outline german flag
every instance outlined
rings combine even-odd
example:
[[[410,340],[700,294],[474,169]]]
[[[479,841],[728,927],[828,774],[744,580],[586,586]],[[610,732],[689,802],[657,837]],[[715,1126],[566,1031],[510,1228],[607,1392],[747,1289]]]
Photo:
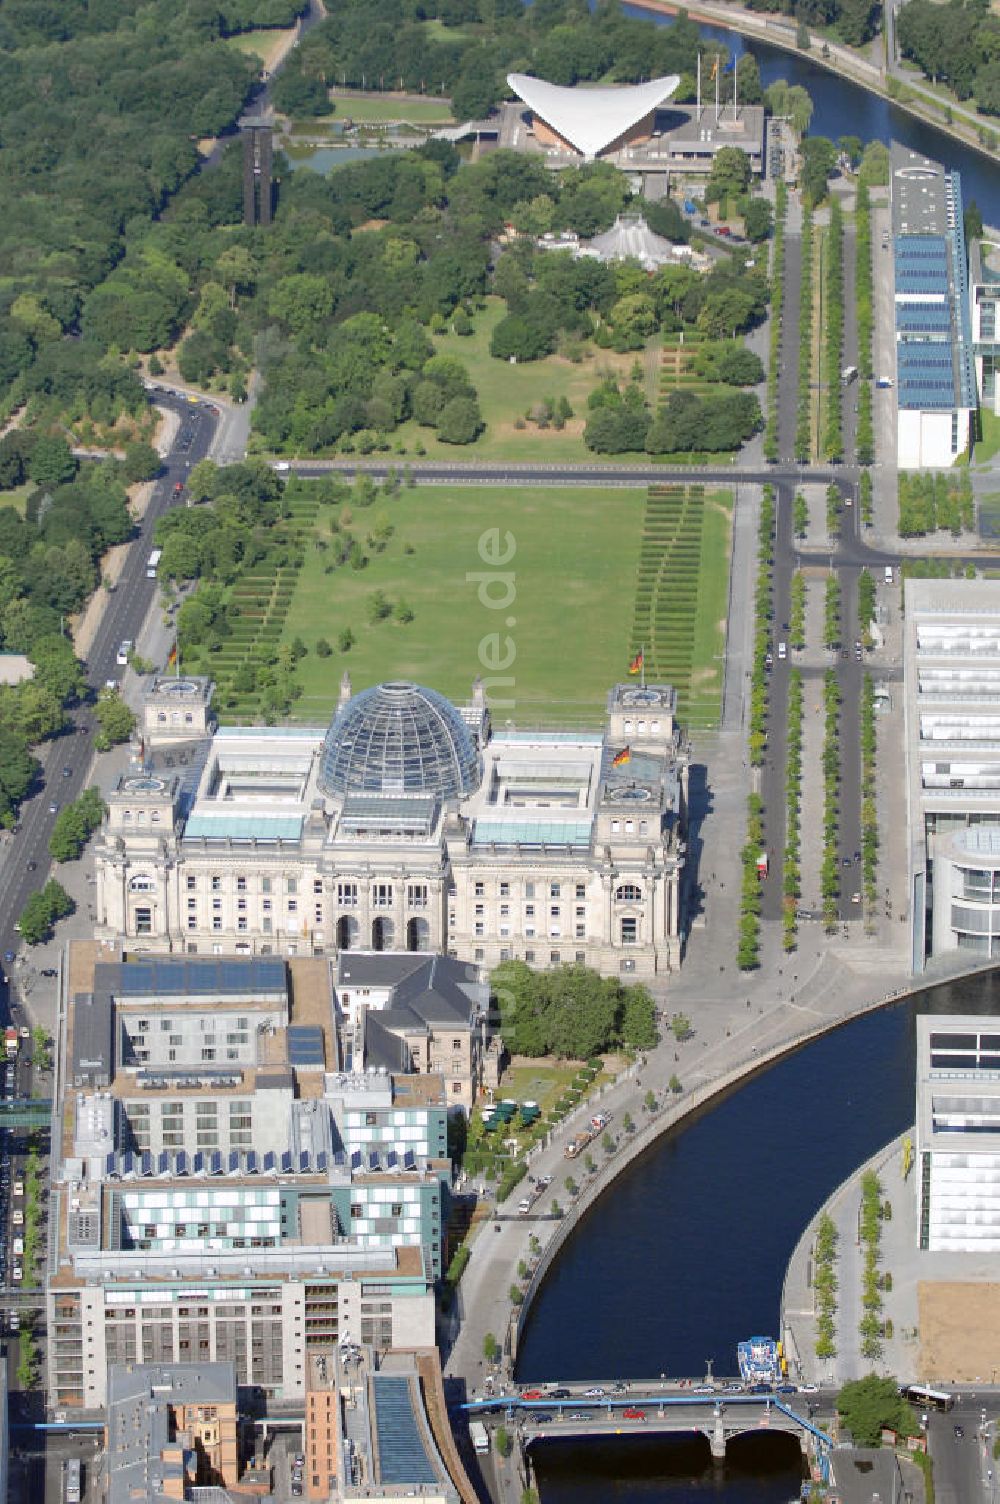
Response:
[[[630,762],[632,756],[630,746],[626,746],[616,754],[612,760],[612,767],[617,768]]]
[[[630,675],[635,675],[642,672],[644,665],[644,652],[641,648],[633,658],[630,663],[628,671]]]
[[[176,640],[170,651],[167,661],[167,667],[171,668],[176,664],[178,656],[177,645]]]

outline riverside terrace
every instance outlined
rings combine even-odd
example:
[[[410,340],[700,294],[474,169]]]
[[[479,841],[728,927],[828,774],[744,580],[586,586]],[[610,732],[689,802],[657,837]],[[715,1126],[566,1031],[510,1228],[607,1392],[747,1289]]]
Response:
[[[814,1459],[824,1479],[828,1478],[832,1437],[813,1423],[812,1414],[816,1409],[832,1412],[834,1391],[817,1393],[815,1397],[725,1392],[666,1394],[650,1381],[633,1381],[628,1392],[608,1393],[608,1385],[581,1386],[577,1380],[572,1394],[568,1386],[552,1385],[536,1399],[508,1393],[470,1401],[460,1406],[472,1419],[494,1419],[515,1423],[523,1448],[544,1437],[577,1438],[608,1435],[611,1425],[615,1434],[700,1433],[708,1439],[714,1458],[724,1460],[728,1443],[739,1436],[782,1431],[797,1438],[804,1452]]]

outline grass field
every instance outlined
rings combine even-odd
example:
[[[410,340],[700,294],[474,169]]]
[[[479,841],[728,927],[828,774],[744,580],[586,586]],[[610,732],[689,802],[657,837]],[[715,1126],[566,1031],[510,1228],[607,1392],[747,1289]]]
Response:
[[[383,94],[345,95],[334,92],[331,97],[336,108],[336,119],[341,122],[350,119],[360,125],[400,122],[416,125],[441,125],[451,123],[453,119],[449,101],[437,99],[402,99]]]
[[[1000,449],[1000,418],[990,411],[984,406],[980,406],[979,415],[982,438],[975,444],[973,458],[975,463],[985,462],[993,458]]]
[[[710,491],[694,485],[654,487],[650,489],[641,545],[630,654],[643,650],[647,679],[673,684],[677,690],[679,718],[689,727],[717,726],[720,716],[728,602],[732,496],[728,491]]]
[[[257,57],[263,66],[270,70],[283,47],[294,33],[294,28],[286,29],[277,29],[270,28],[247,31],[226,39],[227,45],[243,53]]]
[[[25,516],[27,497],[37,488],[33,482],[28,481],[19,486],[0,493],[0,507],[9,507],[15,510],[21,517]]]
[[[361,541],[383,512],[396,529],[385,550],[358,573],[345,566],[326,574],[327,554],[308,548],[283,625],[283,641],[301,637],[310,650],[296,669],[304,693],[292,710],[297,719],[323,723],[335,704],[341,673],[349,668],[355,690],[390,678],[412,678],[460,700],[468,698],[473,677],[513,677],[512,687],[495,687],[492,700],[512,699],[513,704],[496,710],[499,720],[600,725],[607,689],[625,673],[645,497],[640,490],[433,487],[403,489],[396,499],[354,516],[349,528]],[[490,528],[512,535],[515,552],[508,566],[490,569],[480,556],[478,542]],[[393,619],[370,624],[366,608],[374,590],[412,607],[415,620],[405,625]],[[467,577],[478,572],[493,576],[492,597],[503,601],[508,571],[515,597],[495,609],[480,602],[480,583]],[[489,674],[479,655],[489,660],[494,633],[493,659],[515,651],[512,666]],[[346,655],[336,650],[338,633],[350,626],[358,641]],[[331,657],[317,657],[313,645],[323,636],[335,647]]]
[[[491,357],[489,347],[493,330],[507,310],[501,299],[488,298],[486,308],[475,315],[473,334],[461,337],[449,332],[434,338],[436,350],[463,361],[476,388],[487,429],[475,445],[462,450],[439,442],[433,430],[407,422],[393,436],[412,454],[419,440],[431,457],[456,459],[467,458],[552,461],[590,458],[582,437],[587,411],[587,398],[607,372],[626,379],[636,357],[588,347],[586,357],[578,364],[556,355],[517,365]],[[575,413],[562,430],[540,429],[533,423],[520,430],[514,425],[536,401],[566,396]],[[659,345],[655,342],[640,357],[656,366]],[[623,455],[622,462],[646,462],[646,455]]]

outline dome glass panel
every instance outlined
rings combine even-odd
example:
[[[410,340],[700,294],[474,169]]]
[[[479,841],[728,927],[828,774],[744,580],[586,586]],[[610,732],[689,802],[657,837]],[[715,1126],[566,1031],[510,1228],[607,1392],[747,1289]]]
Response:
[[[474,792],[481,779],[481,763],[472,737],[456,707],[434,691],[408,683],[387,683],[359,693],[340,708],[327,733],[321,753],[319,787],[327,795],[343,795],[349,792],[435,794],[446,799]]]

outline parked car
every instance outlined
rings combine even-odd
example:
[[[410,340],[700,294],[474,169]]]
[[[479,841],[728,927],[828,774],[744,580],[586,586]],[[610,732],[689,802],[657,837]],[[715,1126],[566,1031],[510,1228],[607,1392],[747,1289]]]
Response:
[[[605,1397],[606,1393],[605,1389],[599,1386],[594,1386],[584,1390],[584,1396],[590,1398],[601,1398]]]
[[[646,1421],[646,1413],[644,1409],[634,1406],[627,1406],[623,1411],[623,1418],[629,1420]]]
[[[545,1395],[542,1389],[538,1388],[534,1388],[522,1391],[521,1396],[522,1400],[531,1401],[544,1399]]]

